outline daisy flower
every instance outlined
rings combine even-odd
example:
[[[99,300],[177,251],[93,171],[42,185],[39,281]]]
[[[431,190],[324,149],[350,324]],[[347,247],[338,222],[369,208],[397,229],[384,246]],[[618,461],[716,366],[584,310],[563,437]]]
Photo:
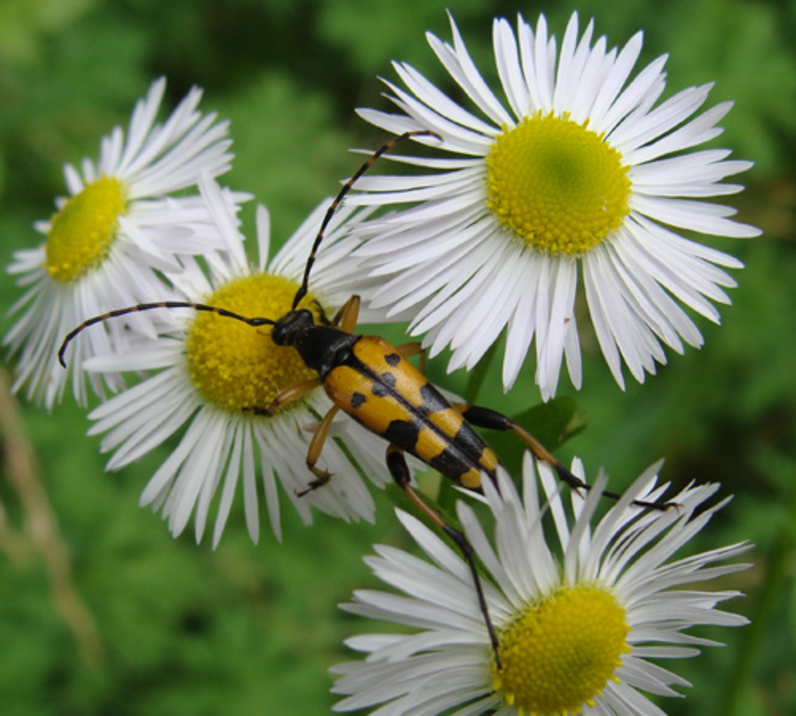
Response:
[[[344,609],[360,616],[394,622],[415,629],[413,633],[363,635],[350,640],[347,645],[368,655],[365,661],[340,664],[332,670],[341,676],[332,691],[348,696],[336,705],[338,712],[384,705],[373,713],[427,715],[440,713],[557,716],[568,714],[664,714],[641,691],[661,696],[678,696],[672,686],[688,686],[687,682],[651,660],[682,658],[699,654],[697,647],[715,644],[686,632],[698,624],[737,626],[747,622],[743,617],[714,608],[739,593],[697,591],[688,585],[736,572],[747,565],[713,565],[741,553],[747,545],[738,544],[686,557],[671,559],[727,501],[700,511],[700,506],[716,492],[718,485],[689,486],[673,499],[679,506],[661,513],[630,506],[633,498],[659,499],[667,487],[654,488],[660,463],[649,468],[593,528],[592,521],[607,479],[601,475],[585,500],[572,492],[569,512],[550,467],[535,464],[525,455],[522,499],[506,473],[499,474],[498,489],[487,480],[484,499],[494,519],[494,542],[490,542],[471,508],[460,502],[457,510],[464,530],[492,581],[483,583],[489,611],[498,635],[500,664],[498,668],[466,563],[438,536],[408,514],[398,513],[403,524],[432,563],[394,548],[377,546],[378,556],[367,559],[376,576],[407,596],[379,591],[359,591]],[[572,470],[583,477],[582,465],[576,460]],[[547,500],[546,508],[540,504],[539,483]]]
[[[182,309],[164,311],[157,338],[136,337],[131,350],[86,360],[85,369],[96,372],[155,371],[148,379],[108,400],[90,413],[90,434],[104,434],[101,451],[115,451],[107,466],[114,471],[143,456],[181,430],[181,440],[149,481],[140,502],[161,511],[175,537],[184,530],[193,512],[197,542],[203,536],[211,504],[219,493],[213,539],[214,547],[223,532],[238,484],[242,482],[246,524],[253,541],[259,540],[258,471],[273,532],[280,538],[279,483],[305,522],[311,522],[311,507],[347,519],[374,519],[374,503],[357,470],[357,466],[378,486],[391,480],[384,461],[384,443],[353,422],[345,419],[326,442],[318,466],[334,475],[327,485],[298,497],[314,476],[304,464],[312,429],[332,405],[320,387],[270,417],[253,413],[252,408],[268,408],[278,391],[314,377],[295,349],[276,346],[270,339],[270,327],[256,328],[217,315]],[[248,263],[234,217],[213,181],[199,184],[230,247],[236,247],[228,264],[220,263],[209,278],[196,266],[173,278],[178,295],[149,295],[149,301],[164,299],[206,303],[247,316],[277,318],[288,312],[301,281],[307,256],[329,202],[321,203],[267,266],[270,239],[269,218],[264,206],[257,209],[259,261],[255,268]],[[348,236],[350,226],[358,221],[355,210],[342,208],[334,215],[310,282],[311,292],[300,305],[316,312],[321,305],[329,316],[350,297],[358,262],[349,258],[356,240]]]
[[[423,335],[432,356],[448,345],[453,351],[448,369],[473,366],[506,328],[503,380],[506,390],[513,384],[535,337],[536,381],[545,400],[555,394],[564,357],[574,386],[580,387],[582,370],[575,304],[579,271],[596,336],[615,380],[623,386],[622,362],[639,382],[666,360],[663,344],[681,353],[685,342],[698,348],[704,339],[681,304],[718,323],[719,315],[712,302],[730,303],[723,289],[736,284],[720,267],[743,268],[737,259],[680,236],[679,230],[728,237],[757,237],[759,229],[730,220],[734,210],[702,199],[741,191],[741,186],[720,181],[751,167],[749,162],[728,159],[728,150],[686,151],[722,133],[716,123],[731,109],[728,101],[698,114],[712,85],[689,88],[658,104],[665,87],[664,55],[630,77],[643,45],[640,32],[621,49],[607,49],[606,38],[593,39],[593,22],[579,35],[577,14],[572,14],[559,51],[542,15],[535,30],[519,17],[516,36],[506,19],[496,19],[493,28],[495,60],[505,102],[498,98],[478,72],[452,19],[453,46],[428,34],[432,50],[476,111],[460,106],[407,63],[393,65],[406,89],[386,81],[399,113],[360,109],[364,119],[395,134],[410,130],[432,130],[444,139],[417,139],[453,156],[437,158],[403,157],[399,160],[431,171],[417,175],[364,178],[360,183],[359,204],[412,204],[364,227],[366,266],[383,281],[372,302],[392,316],[411,319],[410,332]]]
[[[3,341],[17,357],[14,392],[26,387],[26,397],[50,408],[60,400],[70,377],[77,402],[85,405],[87,390],[79,368],[85,358],[105,352],[123,336],[123,322],[96,330],[79,346],[67,372],[56,363],[56,349],[66,333],[88,316],[139,302],[162,292],[162,281],[157,272],[178,272],[182,255],[203,254],[210,256],[222,248],[217,231],[210,226],[208,213],[197,193],[185,192],[195,185],[201,172],[215,177],[231,168],[227,122],[217,122],[215,114],[204,115],[197,110],[201,89],[193,88],[163,124],[155,123],[166,85],[165,79],[158,79],[134,109],[127,134],[118,126],[102,140],[98,162],[85,159],[79,169],[67,164],[65,174],[69,197],[56,200],[57,211],[50,220],[37,223],[35,228],[47,237],[40,247],[17,251],[7,271],[18,276],[17,284],[27,289],[11,310],[20,316]],[[125,324],[153,335],[152,317],[135,315]],[[119,375],[105,375],[105,385],[115,391],[121,386]],[[101,396],[104,383],[95,374],[90,381],[92,389]]]

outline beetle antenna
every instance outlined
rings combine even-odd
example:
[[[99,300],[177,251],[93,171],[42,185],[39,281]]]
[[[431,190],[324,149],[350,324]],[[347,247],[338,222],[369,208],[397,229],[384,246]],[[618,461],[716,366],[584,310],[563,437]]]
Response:
[[[62,366],[66,367],[64,356],[66,349],[71,341],[86,328],[109,319],[132,313],[156,309],[167,309],[190,308],[196,311],[203,311],[238,320],[251,326],[274,325],[274,320],[263,318],[250,318],[242,316],[226,309],[199,303],[175,301],[164,301],[166,302],[145,303],[111,311],[88,319],[72,330],[65,338],[58,352],[58,360]]]
[[[418,130],[416,131],[408,131],[386,142],[372,154],[343,186],[329,207],[322,222],[306,264],[302,283],[295,296],[293,302],[292,309],[295,310],[303,297],[307,294],[309,276],[325,232],[333,216],[343,199],[348,193],[356,182],[375,162],[379,158],[398,144],[410,138],[422,136],[429,136],[434,137],[442,141],[442,136],[430,130]]]

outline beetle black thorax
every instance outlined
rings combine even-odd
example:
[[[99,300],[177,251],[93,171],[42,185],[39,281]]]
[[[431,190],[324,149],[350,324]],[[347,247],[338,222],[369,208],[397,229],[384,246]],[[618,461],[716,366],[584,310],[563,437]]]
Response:
[[[331,369],[345,361],[358,337],[332,327],[316,324],[313,315],[308,309],[292,310],[277,321],[272,330],[271,336],[274,343],[281,346],[290,346],[296,348],[307,366],[318,373],[322,380]]]

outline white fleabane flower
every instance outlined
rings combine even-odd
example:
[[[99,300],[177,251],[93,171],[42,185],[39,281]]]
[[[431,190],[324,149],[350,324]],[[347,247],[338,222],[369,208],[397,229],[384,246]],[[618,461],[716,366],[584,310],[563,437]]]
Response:
[[[413,633],[371,634],[352,638],[347,645],[368,655],[364,661],[344,663],[332,669],[340,676],[332,691],[348,696],[336,705],[338,712],[378,706],[377,714],[428,716],[443,713],[472,716],[476,714],[558,716],[563,714],[606,715],[664,714],[640,692],[676,697],[674,686],[688,686],[686,681],[650,660],[692,657],[712,642],[686,632],[699,624],[738,626],[747,622],[743,617],[716,609],[716,605],[739,593],[698,591],[688,586],[742,570],[746,564],[714,565],[741,553],[747,546],[738,544],[686,557],[672,558],[711,518],[723,503],[700,511],[700,506],[714,494],[719,485],[690,486],[671,499],[680,506],[661,512],[630,506],[633,499],[659,500],[666,487],[654,489],[660,463],[649,468],[593,528],[592,522],[606,479],[601,475],[586,499],[573,494],[569,513],[549,466],[539,465],[539,482],[530,455],[525,456],[522,499],[506,473],[499,474],[499,491],[488,481],[484,484],[485,500],[494,518],[494,540],[489,540],[470,506],[459,503],[460,521],[490,579],[483,586],[498,640],[501,665],[498,669],[467,565],[440,537],[407,514],[399,513],[400,520],[432,563],[391,547],[377,546],[378,556],[367,559],[376,576],[406,596],[379,591],[359,591],[344,609],[360,616],[393,622],[418,630]],[[548,507],[540,503],[538,484],[542,484]],[[583,477],[582,465],[576,460],[572,471]]]
[[[712,85],[689,88],[656,105],[665,87],[664,55],[629,79],[641,50],[642,34],[638,33],[620,50],[608,49],[604,36],[593,42],[593,22],[580,37],[576,13],[569,23],[559,52],[542,15],[535,31],[520,16],[516,36],[506,19],[494,20],[494,51],[504,102],[497,97],[479,74],[452,19],[453,46],[427,34],[433,51],[476,111],[463,108],[405,62],[393,65],[406,89],[387,81],[398,114],[360,109],[366,121],[396,134],[411,130],[432,130],[442,137],[417,140],[454,156],[438,158],[400,157],[402,161],[431,171],[412,175],[362,178],[355,200],[362,204],[414,204],[364,226],[366,266],[384,282],[372,297],[374,308],[386,309],[389,316],[411,319],[410,332],[423,335],[432,356],[448,345],[453,349],[449,369],[473,366],[506,328],[503,386],[512,386],[534,339],[536,354],[536,381],[545,400],[555,395],[564,356],[573,385],[580,388],[582,372],[575,304],[579,271],[599,344],[615,380],[623,386],[622,361],[639,382],[666,360],[664,345],[682,353],[684,344],[701,347],[703,337],[681,304],[718,323],[719,315],[712,302],[730,303],[723,289],[736,284],[720,267],[743,268],[737,259],[680,236],[680,230],[719,236],[753,237],[760,231],[729,219],[735,210],[702,199],[739,192],[743,187],[721,181],[750,167],[752,163],[728,159],[729,150],[688,151],[722,133],[716,124],[732,106],[727,101],[694,116],[706,100]]]
[[[184,192],[196,184],[201,173],[216,177],[229,169],[232,156],[229,152],[228,122],[217,122],[215,114],[204,115],[197,110],[202,90],[193,88],[164,123],[154,123],[165,91],[165,79],[158,79],[134,109],[126,137],[119,126],[102,140],[98,162],[85,159],[79,170],[68,164],[64,170],[69,197],[56,200],[57,211],[49,221],[37,222],[36,227],[47,239],[37,248],[17,251],[7,271],[18,276],[18,285],[28,289],[11,310],[22,314],[3,340],[17,356],[14,392],[26,387],[26,397],[50,408],[60,399],[71,376],[75,398],[81,405],[86,403],[86,385],[79,371],[84,358],[106,352],[123,334],[124,324],[153,335],[152,317],[137,315],[127,321],[97,329],[78,348],[67,371],[56,363],[56,352],[65,334],[89,316],[145,300],[164,291],[158,272],[180,272],[182,255],[209,255],[225,249],[198,193]],[[114,391],[122,386],[119,375],[108,374],[103,381]],[[96,374],[89,379],[96,394],[103,394],[103,383]],[[242,195],[231,195],[232,202],[246,198]]]
[[[276,346],[270,339],[270,325],[258,329],[232,319],[186,309],[160,310],[162,323],[157,339],[138,338],[130,351],[90,359],[84,366],[91,371],[157,371],[151,377],[105,402],[88,416],[95,421],[89,434],[103,434],[102,451],[115,451],[107,466],[114,471],[143,456],[178,431],[183,432],[180,442],[152,477],[140,500],[161,511],[175,537],[185,528],[193,512],[197,542],[203,535],[211,505],[219,492],[212,544],[220,540],[239,482],[242,488],[247,528],[254,542],[259,539],[259,485],[260,479],[273,532],[280,538],[279,484],[307,524],[313,507],[343,519],[374,518],[374,503],[357,470],[358,465],[373,483],[381,486],[390,479],[384,460],[384,443],[353,422],[344,418],[325,443],[318,466],[334,475],[326,485],[300,497],[314,477],[305,464],[312,429],[332,405],[320,387],[301,399],[285,406],[272,416],[255,414],[251,409],[268,408],[278,391],[314,377],[294,348]],[[251,267],[244,254],[234,215],[228,213],[215,184],[201,185],[209,206],[218,212],[218,223],[230,246],[239,245],[228,266],[220,264],[210,280],[200,269],[187,270],[173,279],[180,294],[156,297],[209,304],[246,316],[275,319],[287,313],[301,281],[307,256],[329,201],[321,204],[268,264],[270,223],[264,206],[258,209],[259,264]],[[351,296],[358,261],[349,258],[356,241],[348,235],[349,226],[359,220],[352,210],[343,208],[334,215],[310,281],[310,294],[299,304],[317,313],[322,305],[328,317]]]

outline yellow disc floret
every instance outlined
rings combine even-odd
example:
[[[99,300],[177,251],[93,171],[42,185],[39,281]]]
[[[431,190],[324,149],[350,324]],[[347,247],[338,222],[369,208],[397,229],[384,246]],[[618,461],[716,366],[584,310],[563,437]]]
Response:
[[[210,313],[199,313],[192,321],[185,344],[190,379],[200,394],[209,402],[236,415],[255,408],[267,409],[280,390],[316,376],[304,363],[295,348],[276,346],[270,338],[271,326],[252,327],[234,319]],[[231,280],[207,298],[206,303],[249,317],[278,319],[289,311],[298,286],[295,282],[281,276],[262,274],[256,274]],[[312,298],[307,297],[300,307],[311,307]]]
[[[116,236],[119,216],[125,213],[126,203],[122,184],[118,179],[103,175],[100,179],[86,185],[82,191],[68,199],[65,205],[53,216],[46,244],[46,270],[53,279],[62,283],[67,283],[78,279],[100,264],[106,256]]]
[[[564,587],[533,604],[499,635],[501,667],[494,675],[494,689],[502,693],[507,703],[514,706],[520,714],[531,716],[561,716],[580,713],[585,704],[592,705],[610,680],[616,680],[615,671],[621,664],[621,655],[630,651],[625,639],[630,630],[626,622],[626,611],[612,593],[599,586],[582,585],[573,587]]]
[[[597,245],[613,230],[619,227],[628,213],[631,182],[619,152],[584,124],[579,124],[564,116],[537,113],[510,130],[506,128],[496,139],[487,157],[487,206],[509,232],[525,244],[553,255],[582,255]]]

